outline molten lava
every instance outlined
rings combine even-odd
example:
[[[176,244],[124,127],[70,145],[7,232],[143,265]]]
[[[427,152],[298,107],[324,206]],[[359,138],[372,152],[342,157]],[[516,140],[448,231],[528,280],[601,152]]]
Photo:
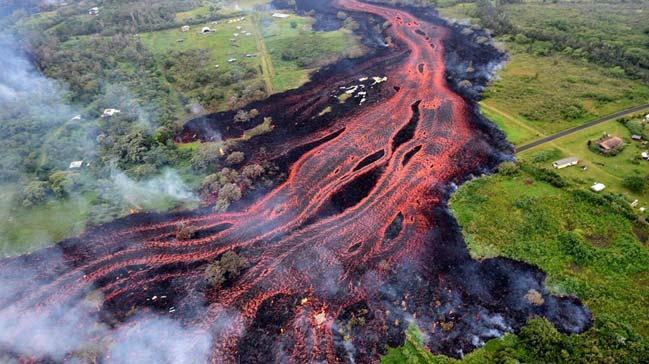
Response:
[[[413,322],[426,334],[429,349],[456,357],[483,344],[486,340],[520,328],[533,314],[545,316],[564,332],[579,332],[589,325],[590,315],[575,298],[551,296],[543,286],[545,275],[529,265],[505,259],[471,260],[456,223],[446,210],[447,197],[454,185],[495,166],[506,154],[480,126],[473,105],[453,91],[447,83],[444,54],[449,28],[417,18],[407,11],[351,0],[339,0],[335,5],[346,12],[370,14],[391,22],[385,34],[391,37],[399,55],[384,70],[388,88],[395,91],[389,97],[362,105],[309,138],[296,139],[305,148],[291,165],[286,181],[243,211],[221,214],[188,214],[180,216],[139,215],[97,228],[49,249],[0,262],[2,283],[12,287],[0,297],[4,315],[13,314],[12,329],[18,341],[22,333],[40,329],[31,322],[34,316],[62,326],[70,322],[60,309],[82,309],[87,318],[73,323],[74,330],[93,342],[110,343],[138,329],[146,330],[147,317],[166,317],[193,333],[209,333],[209,359],[213,362],[375,362],[387,347],[402,344],[406,327]],[[205,266],[229,251],[235,251],[248,262],[242,274],[217,289],[207,286],[204,277]],[[0,346],[7,355],[42,360],[66,361],[79,347],[63,348],[66,354],[58,357],[46,349],[28,352],[3,339]],[[198,229],[194,239],[178,240],[175,235],[179,222]],[[292,109],[313,114],[319,111],[309,103]],[[532,289],[540,295],[534,304],[525,298]],[[99,356],[110,363],[110,350],[99,350]],[[129,352],[131,362],[138,362],[138,352]]]

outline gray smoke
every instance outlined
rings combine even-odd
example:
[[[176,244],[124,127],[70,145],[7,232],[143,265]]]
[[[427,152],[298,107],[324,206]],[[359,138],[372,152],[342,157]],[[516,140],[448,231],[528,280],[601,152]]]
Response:
[[[173,200],[183,202],[196,202],[200,200],[183,181],[178,173],[172,169],[166,169],[159,175],[150,179],[142,181],[136,181],[130,178],[120,170],[114,169],[111,175],[111,180],[114,185],[126,202],[139,207],[153,206],[157,205],[166,200]]]

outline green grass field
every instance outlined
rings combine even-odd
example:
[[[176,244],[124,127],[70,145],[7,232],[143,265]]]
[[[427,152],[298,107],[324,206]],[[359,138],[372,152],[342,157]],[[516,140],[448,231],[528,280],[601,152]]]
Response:
[[[62,200],[30,208],[12,208],[13,197],[16,192],[13,185],[5,184],[0,187],[0,201],[0,221],[0,253],[11,255],[20,254],[50,245],[55,242],[80,233],[84,229],[89,206],[85,199],[79,198]]]
[[[609,76],[603,67],[576,60],[557,54],[549,56],[537,56],[524,52],[519,45],[508,44],[511,51],[511,60],[499,74],[499,78],[487,89],[483,103],[496,109],[505,111],[517,120],[545,134],[551,134],[580,124],[586,121],[649,101],[649,86],[638,81]],[[517,123],[506,122],[507,127],[516,130],[510,133],[515,136],[521,128]],[[513,138],[515,143],[529,140]]]
[[[633,193],[622,186],[622,181],[624,177],[635,175],[645,176],[649,174],[649,162],[638,159],[641,152],[648,149],[637,142],[632,142],[630,131],[623,125],[616,121],[611,121],[593,127],[526,151],[519,155],[520,160],[532,161],[537,154],[557,150],[560,157],[577,156],[580,160],[580,166],[570,167],[555,171],[560,175],[573,182],[583,188],[588,188],[597,182],[604,183],[610,192],[623,194],[630,201],[638,199],[641,206],[649,207],[649,191],[641,194]],[[622,137],[628,144],[622,152],[615,156],[607,156],[591,151],[587,144],[588,140],[597,140],[605,133]],[[554,159],[540,164],[546,168],[550,168]],[[582,166],[587,166],[586,170],[582,170]]]
[[[646,243],[649,227],[635,222],[615,211],[612,205],[588,198],[588,194],[580,194],[569,188],[556,188],[520,170],[516,175],[495,175],[475,180],[462,186],[452,197],[451,207],[461,226],[471,255],[477,259],[502,256],[528,262],[539,267],[548,274],[547,286],[556,294],[573,294],[581,298],[594,314],[596,327],[581,335],[561,335],[543,323],[535,322],[518,335],[509,335],[489,341],[485,347],[467,355],[462,361],[429,354],[421,343],[426,339],[410,329],[404,346],[390,350],[383,359],[383,363],[465,363],[520,362],[533,363],[618,362],[633,363],[648,357],[649,333],[649,295],[647,274],[649,270],[649,248]],[[542,357],[542,354],[557,356],[551,359]]]
[[[462,187],[452,199],[452,209],[462,227],[471,253],[476,258],[484,257],[505,256],[529,262],[542,268],[549,276],[549,284],[554,292],[575,294],[584,300],[596,315],[609,314],[631,326],[644,335],[649,335],[649,292],[646,288],[647,279],[638,279],[649,271],[649,248],[638,240],[634,231],[639,228],[631,221],[607,207],[588,202],[566,189],[560,189],[534,179],[522,172],[517,176],[512,177],[497,175],[472,182]],[[559,242],[565,234],[573,234],[581,239],[589,258],[577,257]]]
[[[649,102],[649,85],[639,80],[634,80],[615,74],[608,68],[556,51],[544,56],[535,54],[533,44],[517,44],[509,36],[497,39],[507,48],[511,59],[498,74],[498,78],[489,87],[481,104],[485,114],[501,127],[515,145],[521,145],[545,135],[549,135],[599,117],[627,108]],[[532,27],[549,31],[568,22],[566,35],[591,39],[609,39],[614,44],[622,44],[633,49],[640,47],[646,39],[642,22],[645,16],[643,6],[631,4],[594,4],[562,2],[558,4],[526,2],[522,4],[507,5],[506,10],[512,23],[521,29]],[[473,17],[476,3],[463,3],[446,6],[443,1],[439,12],[448,19],[468,19],[475,24],[479,21]]]
[[[235,88],[240,88],[242,84],[249,84],[256,81],[264,81],[267,89],[274,93],[296,88],[308,81],[309,74],[321,66],[346,56],[354,49],[356,54],[362,51],[359,40],[348,31],[342,29],[328,32],[316,32],[311,29],[314,19],[295,15],[283,19],[272,17],[270,12],[258,12],[251,16],[246,16],[245,20],[237,23],[228,23],[225,19],[217,24],[208,23],[192,26],[189,32],[182,32],[180,28],[144,33],[140,35],[142,41],[155,56],[159,63],[164,62],[165,57],[174,51],[208,50],[210,60],[205,63],[205,71],[214,73],[226,72],[233,67],[244,65],[259,70],[256,79],[243,81],[221,89],[226,94],[217,110],[227,109],[227,103]],[[317,52],[320,63],[303,66],[294,61],[283,59],[282,54],[287,49],[293,47],[297,44],[307,44],[313,48],[308,51]],[[207,26],[216,31],[206,34],[199,34],[203,26]],[[182,13],[180,17],[192,17],[198,14]],[[231,59],[237,59],[233,64],[227,61]],[[251,58],[246,57],[249,53],[256,56]],[[253,6],[252,1],[247,7]]]
[[[458,360],[430,354],[422,344],[425,339],[414,327],[410,329],[404,346],[390,350],[383,359],[383,363],[476,363],[509,362],[513,363],[636,362],[647,355],[649,332],[649,295],[647,275],[649,268],[649,248],[646,244],[649,227],[633,221],[615,210],[613,205],[570,188],[558,188],[546,183],[523,171],[513,175],[495,175],[472,181],[462,186],[451,198],[452,210],[462,227],[465,239],[472,256],[477,259],[503,256],[535,264],[548,274],[547,286],[556,294],[575,294],[593,311],[595,326],[581,335],[561,335],[545,322],[533,321],[518,335],[506,335],[502,338],[489,341],[486,346]]]

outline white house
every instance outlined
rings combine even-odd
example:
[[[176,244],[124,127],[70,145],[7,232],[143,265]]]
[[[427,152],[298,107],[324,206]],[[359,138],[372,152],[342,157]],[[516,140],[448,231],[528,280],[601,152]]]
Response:
[[[212,32],[215,30],[213,30],[209,27],[203,27],[201,31],[202,34],[203,32],[203,34]]]
[[[276,12],[272,14],[272,17],[279,18],[288,18],[290,15],[289,14],[279,13]]]
[[[645,121],[648,122],[649,122],[649,115],[648,113],[645,117]]]
[[[600,183],[595,183],[592,187],[591,185],[591,190],[596,191],[594,192],[599,192],[603,191],[606,187],[604,184]]]
[[[641,153],[641,157],[646,160],[649,160],[649,152],[646,151]]]
[[[89,8],[88,14],[91,15],[98,15],[99,11],[99,8],[98,7],[94,7],[90,9]]]
[[[79,161],[74,161],[70,163],[69,168],[70,169],[78,169],[82,167],[83,163],[83,161],[81,160]]]
[[[181,31],[184,32],[186,32],[190,30],[190,26],[189,25],[185,25],[181,27]]]
[[[579,159],[576,157],[570,157],[556,161],[552,164],[555,169],[560,169],[568,167],[577,165],[579,163]]]
[[[104,110],[102,116],[100,117],[104,118],[109,117],[122,112],[120,110],[116,109],[109,108]]]

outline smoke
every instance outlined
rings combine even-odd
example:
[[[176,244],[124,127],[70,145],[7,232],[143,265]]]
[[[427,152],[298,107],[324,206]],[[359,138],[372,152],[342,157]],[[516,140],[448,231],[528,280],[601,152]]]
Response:
[[[107,357],[107,363],[114,364],[125,364],[137,362],[142,363],[168,363],[183,364],[204,363],[208,362],[210,352],[211,336],[207,331],[193,328],[185,328],[179,323],[171,319],[162,317],[136,317],[131,324],[127,323],[113,335],[114,340]]]
[[[15,269],[3,269],[0,274],[0,351],[11,356],[22,356],[37,359],[72,362],[88,355],[105,357],[105,363],[122,364],[137,362],[148,363],[208,363],[212,341],[211,332],[184,324],[170,317],[151,313],[135,315],[121,325],[113,329],[98,316],[103,296],[91,286],[82,297],[71,300],[57,301],[53,299],[38,306],[33,306],[29,303],[34,286],[43,285],[45,279],[37,266],[29,265],[22,257],[11,262]],[[48,263],[65,270],[64,256],[59,248],[41,252]],[[228,322],[217,323],[216,327],[231,325],[230,321],[238,316],[229,310],[221,316],[231,317]],[[0,357],[0,363],[11,362],[11,358]],[[74,280],[84,279],[79,272]]]
[[[2,50],[2,56],[0,58],[0,102],[4,108],[17,108],[33,117],[53,121],[57,120],[57,116],[72,114],[74,109],[65,103],[63,97],[66,91],[61,84],[45,77],[31,64],[13,36],[6,34],[0,34],[0,46]]]
[[[139,207],[148,206],[155,206],[166,200],[172,200],[182,202],[195,202],[200,200],[183,181],[178,172],[172,169],[166,169],[159,175],[147,180],[141,181],[136,181],[130,178],[120,170],[113,169],[111,176],[111,180],[117,190],[126,202]]]

